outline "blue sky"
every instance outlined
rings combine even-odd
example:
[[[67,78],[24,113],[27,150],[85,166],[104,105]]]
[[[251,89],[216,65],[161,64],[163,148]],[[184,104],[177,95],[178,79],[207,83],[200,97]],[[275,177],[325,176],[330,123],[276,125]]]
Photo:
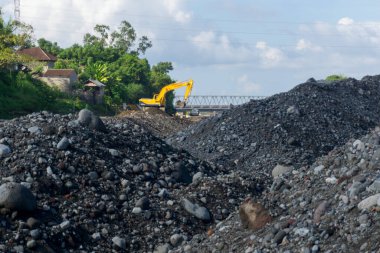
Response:
[[[126,0],[41,0],[25,1],[21,0],[21,20],[34,26],[36,39],[42,37],[52,41],[57,41],[63,48],[75,43],[81,43],[84,34],[91,31],[94,24],[105,24],[116,28],[122,19],[129,21],[140,35],[147,35],[153,42],[153,48],[148,51],[146,56],[152,65],[160,61],[172,61],[176,69],[171,74],[175,79],[180,81],[193,78],[195,82],[193,95],[270,95],[288,90],[311,77],[322,79],[331,74],[341,74],[357,78],[367,75],[380,74],[380,17],[377,13],[380,9],[380,1],[368,0],[336,0],[332,1],[290,0],[285,1],[263,0],[258,1],[236,0],[196,0],[192,1],[178,0],[142,0],[138,1]],[[0,0],[0,4],[7,15],[13,15],[13,0]]]

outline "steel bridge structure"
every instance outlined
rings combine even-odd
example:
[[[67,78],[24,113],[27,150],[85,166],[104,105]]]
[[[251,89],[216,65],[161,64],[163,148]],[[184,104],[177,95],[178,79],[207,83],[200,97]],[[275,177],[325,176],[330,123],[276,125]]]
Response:
[[[177,105],[176,101],[180,101],[183,100],[183,96],[176,96],[174,100],[174,105],[177,111],[190,111],[193,109],[197,109],[200,111],[220,111],[227,110],[234,106],[240,105],[248,102],[251,100],[257,100],[267,98],[264,96],[190,96],[187,101],[186,105],[183,107]]]

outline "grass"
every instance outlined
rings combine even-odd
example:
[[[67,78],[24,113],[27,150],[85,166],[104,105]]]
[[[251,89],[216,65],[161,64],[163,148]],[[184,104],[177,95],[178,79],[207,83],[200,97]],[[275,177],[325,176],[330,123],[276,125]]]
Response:
[[[57,90],[50,87],[44,83],[38,80],[33,78],[28,74],[18,72],[0,71],[0,118],[5,119],[13,118],[33,112],[45,110],[51,111],[57,113],[65,113],[74,112],[86,106],[86,104],[76,98],[73,98]]]

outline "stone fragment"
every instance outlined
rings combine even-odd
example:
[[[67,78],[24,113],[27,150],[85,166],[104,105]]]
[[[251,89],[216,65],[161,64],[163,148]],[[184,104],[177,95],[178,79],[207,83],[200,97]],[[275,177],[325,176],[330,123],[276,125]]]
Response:
[[[181,200],[181,203],[183,207],[186,211],[199,219],[206,221],[212,220],[209,212],[207,209],[207,208],[197,205],[199,204],[194,204],[190,201],[187,199],[185,198]]]
[[[120,236],[116,236],[112,238],[112,240],[113,244],[122,249],[125,249],[126,247],[126,240],[123,238],[118,237]]]
[[[251,200],[253,199],[248,198],[240,205],[239,210],[239,214],[242,226],[245,228],[248,228],[253,230],[257,230],[263,227],[268,223],[272,222],[272,218],[268,211],[259,203],[256,203]]]

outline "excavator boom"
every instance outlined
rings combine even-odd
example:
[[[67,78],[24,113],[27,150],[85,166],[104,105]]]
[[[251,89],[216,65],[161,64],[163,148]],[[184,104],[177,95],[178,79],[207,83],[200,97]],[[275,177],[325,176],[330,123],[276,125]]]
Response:
[[[190,80],[182,82],[173,83],[165,86],[162,88],[158,94],[154,94],[153,98],[140,98],[139,102],[141,106],[152,107],[164,107],[165,105],[165,97],[167,93],[171,91],[182,87],[186,87],[186,90],[184,96],[184,102],[185,104],[192,90],[193,84],[193,80],[190,79]]]

